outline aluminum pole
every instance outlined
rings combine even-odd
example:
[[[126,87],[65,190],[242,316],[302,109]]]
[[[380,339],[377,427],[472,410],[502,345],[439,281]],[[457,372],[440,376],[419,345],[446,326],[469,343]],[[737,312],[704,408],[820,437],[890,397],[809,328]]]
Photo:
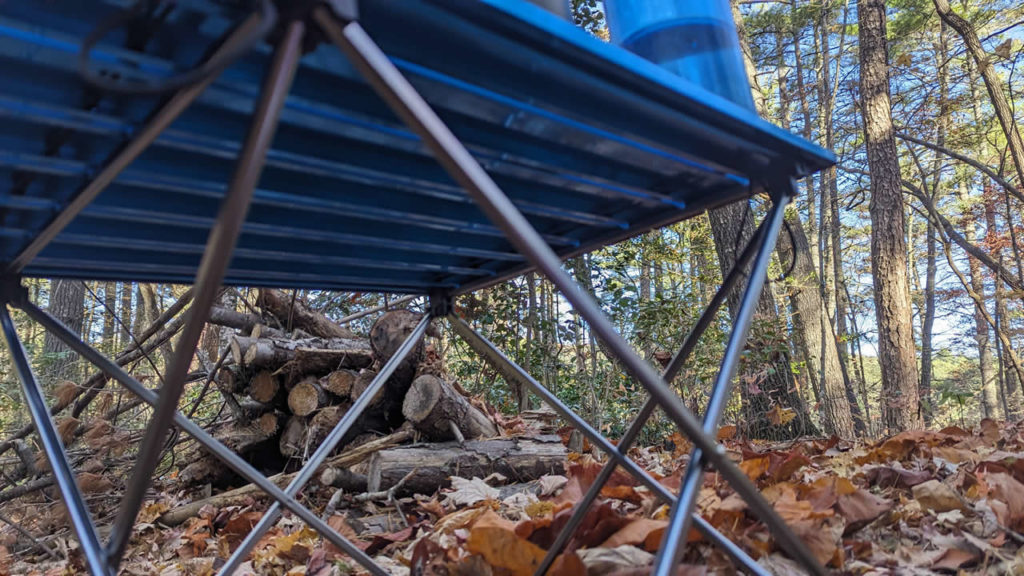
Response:
[[[40,438],[46,456],[70,518],[72,527],[79,541],[90,572],[94,576],[108,576],[106,558],[90,514],[78,485],[59,434],[54,425],[42,390],[32,371],[30,363],[5,303],[0,303],[0,324],[29,409],[30,415]]]
[[[765,220],[761,224],[748,244],[686,337],[678,352],[674,355],[662,376],[666,383],[671,384],[686,363],[704,333],[714,320],[720,308],[745,272],[750,261],[756,253],[769,220]],[[583,498],[575,505],[573,513],[546,554],[535,574],[541,576],[546,573],[585,517],[590,507],[596,499],[618,465],[617,460],[611,457],[599,473]],[[616,452],[623,456],[627,454],[656,408],[658,403],[649,397],[638,414],[615,447]],[[753,573],[767,574],[751,559],[752,566],[745,562],[739,563]]]
[[[108,547],[108,555],[112,566],[119,565],[138,513],[162,452],[162,447],[178,404],[192,360],[210,310],[217,296],[248,210],[254,188],[258,181],[277,126],[280,114],[302,55],[302,43],[305,27],[302,21],[293,21],[288,24],[283,38],[276,49],[244,144],[238,159],[235,172],[222,204],[197,272],[191,311],[166,372],[160,403],[155,409],[139,449],[138,458],[113,527]]]
[[[785,190],[777,199],[768,216],[768,225],[766,236],[762,238],[747,287],[741,301],[712,392],[704,419],[704,431],[709,434],[717,432],[721,416],[731,396],[732,382],[735,377],[767,275],[767,271],[784,218],[785,210],[792,197],[792,190]],[[691,524],[689,518],[695,508],[704,475],[704,458],[700,448],[695,448],[686,469],[680,490],[680,495],[672,510],[654,566],[654,575],[659,576],[671,576],[676,572]]]
[[[334,530],[323,520],[277,486],[242,458],[180,412],[175,411],[173,418],[176,425],[242,477],[288,509],[324,537],[376,576],[386,576],[371,558]],[[81,340],[76,334],[47,312],[25,300],[14,304],[34,320],[99,369],[116,380],[149,405],[156,407],[161,400],[156,392],[147,388],[113,361]]]
[[[501,229],[515,248],[550,279],[635,379],[643,385],[687,437],[705,453],[707,458],[745,501],[750,509],[767,525],[781,547],[815,574],[825,575],[824,569],[803,542],[797,537],[749,479],[728,457],[712,436],[703,431],[702,425],[658,375],[617,332],[595,301],[578,287],[562,268],[559,258],[409,82],[356,21],[342,24],[324,7],[314,11],[314,18],[328,38],[338,46],[398,116],[420,136],[442,166],[468,193],[493,223]]]
[[[505,355],[492,343],[477,332],[462,319],[455,317],[449,317],[451,326],[469,346],[502,375],[513,374],[523,381],[561,416],[572,423],[590,440],[606,453],[616,464],[620,465],[657,496],[669,503],[676,501],[674,495],[642,468],[618,450],[611,442],[576,414],[558,398]],[[695,515],[694,520],[696,526],[708,539],[721,547],[738,565],[743,566],[751,573],[761,576],[768,576],[767,572],[760,568],[755,561],[734,543],[717,531],[699,515]]]

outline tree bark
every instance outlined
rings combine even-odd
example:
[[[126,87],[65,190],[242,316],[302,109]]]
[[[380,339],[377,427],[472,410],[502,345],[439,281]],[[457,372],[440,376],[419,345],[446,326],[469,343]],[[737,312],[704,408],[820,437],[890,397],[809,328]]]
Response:
[[[441,488],[450,486],[450,476],[483,478],[497,472],[516,482],[534,480],[546,474],[563,474],[567,455],[566,450],[557,436],[533,438],[508,438],[474,441],[416,445],[377,451],[368,462],[368,491],[374,492],[389,489],[412,472],[416,472],[403,484],[402,494],[432,494]]]
[[[782,233],[778,243],[778,258],[784,263],[795,262],[787,287],[795,311],[793,321],[794,333],[801,347],[807,351],[807,372],[813,384],[821,392],[820,405],[823,426],[828,434],[834,434],[842,438],[851,439],[855,437],[856,431],[849,398],[832,326],[825,316],[825,307],[820,291],[820,282],[812,261],[803,228],[797,217],[786,216],[796,244],[794,248],[788,234]]]
[[[434,375],[421,375],[414,380],[403,401],[402,413],[413,426],[432,440],[440,441],[485,438],[497,436],[499,432],[493,422],[450,385]],[[453,425],[458,431],[458,436],[453,429]]]
[[[352,332],[331,320],[321,313],[309,308],[303,300],[278,290],[270,289],[260,289],[257,298],[257,305],[277,318],[286,330],[300,329],[314,336],[325,338],[353,338]]]
[[[933,0],[940,18],[955,30],[963,41],[968,52],[976,63],[984,82],[997,118],[1005,135],[1012,162],[1016,169],[1019,184],[1024,186],[1024,142],[1013,114],[1013,111],[1003,91],[1002,83],[979,39],[973,24],[953,11],[948,0]]]
[[[48,307],[48,312],[55,317],[76,334],[81,336],[83,330],[85,289],[82,281],[74,279],[54,279],[51,283]],[[43,352],[46,357],[47,368],[44,372],[43,384],[48,387],[65,380],[77,380],[76,361],[77,355],[50,332],[45,332]]]
[[[294,373],[324,375],[340,368],[361,368],[369,366],[373,360],[372,354],[365,340],[347,339],[325,339],[317,338],[294,340],[278,338],[261,338],[251,342],[244,352],[242,365],[250,369],[280,370],[290,364],[289,368]],[[236,337],[235,342],[243,343],[243,337]]]
[[[878,350],[882,379],[881,409],[883,424],[892,432],[921,427],[918,382],[907,267],[907,252],[900,172],[893,128],[890,102],[886,32],[886,4],[884,0],[862,0],[858,7],[861,76],[860,87],[871,188],[870,213],[872,225],[871,252],[875,307],[879,338]]]
[[[759,299],[748,348],[768,351],[769,357],[761,359],[761,365],[753,365],[750,358],[746,359],[740,373],[744,396],[744,413],[749,433],[756,437],[775,439],[789,439],[817,433],[809,417],[806,406],[799,395],[790,366],[789,355],[774,329],[783,327],[778,321],[779,313],[769,287],[766,283]],[[734,266],[740,249],[748,243],[754,234],[753,216],[747,204],[735,203],[709,212],[711,227],[723,277]],[[786,424],[779,426],[770,422],[767,415],[775,406],[793,411],[796,417]],[[738,311],[741,291],[735,289],[729,297],[730,312],[734,319]]]

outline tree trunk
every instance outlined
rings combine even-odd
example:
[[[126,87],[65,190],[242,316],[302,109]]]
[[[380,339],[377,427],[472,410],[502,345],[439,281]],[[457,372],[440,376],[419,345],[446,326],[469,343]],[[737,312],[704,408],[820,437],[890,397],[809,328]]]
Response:
[[[871,184],[870,214],[872,223],[871,250],[874,293],[879,340],[878,348],[882,382],[881,406],[883,424],[892,432],[921,427],[917,372],[907,268],[907,251],[900,171],[894,137],[890,102],[886,32],[886,5],[884,0],[863,0],[858,6],[861,75],[860,84],[867,153]]]
[[[56,279],[51,282],[48,308],[48,312],[80,337],[83,331],[85,290],[82,281],[73,279]],[[44,385],[52,385],[64,380],[75,380],[78,376],[76,368],[76,354],[48,331],[45,334],[43,352],[46,358],[47,368],[44,372]]]
[[[120,313],[122,322],[119,348],[122,349],[127,347],[133,343],[132,336],[130,332],[133,325],[133,308],[132,304],[133,288],[131,282],[123,282],[120,287],[121,292],[120,295],[121,300]]]
[[[309,308],[302,299],[281,291],[270,289],[260,289],[257,298],[257,305],[277,318],[286,331],[300,329],[311,335],[326,338],[353,338],[352,332],[331,320],[321,313]]]
[[[103,327],[102,340],[104,348],[109,353],[116,351],[116,320],[118,315],[117,306],[117,297],[116,282],[105,282],[103,285],[103,301],[104,305],[103,316]]]
[[[1004,417],[999,409],[998,384],[992,349],[989,325],[982,310],[976,305],[974,311],[975,331],[974,338],[977,346],[981,379],[981,395],[980,400],[983,417],[997,419]],[[961,204],[964,208],[962,226],[966,240],[973,244],[976,240],[976,219],[967,201],[968,194],[966,180],[959,185],[958,194]],[[981,302],[985,302],[985,283],[980,264],[975,258],[968,257],[968,270],[971,289],[980,296]]]
[[[926,238],[927,250],[926,273],[924,296],[925,300],[924,304],[925,308],[922,322],[921,345],[921,371],[919,391],[923,421],[926,427],[931,425],[934,414],[934,407],[931,400],[932,386],[933,356],[933,331],[936,313],[935,294],[937,266],[936,233],[934,225],[929,221],[927,225]]]
[[[807,372],[813,384],[820,392],[822,422],[826,432],[847,439],[854,438],[856,432],[835,338],[831,324],[825,317],[825,308],[820,291],[819,280],[811,260],[806,237],[798,217],[786,217],[796,242],[795,251],[788,234],[782,233],[777,247],[779,259],[786,265],[795,258],[795,264],[791,273],[791,281],[787,285],[795,311],[793,322],[795,335],[801,347],[807,351]]]
[[[748,346],[752,350],[769,351],[769,357],[756,359],[761,365],[753,365],[753,358],[747,357],[739,375],[744,396],[744,416],[751,436],[774,439],[788,439],[817,433],[809,417],[806,406],[800,397],[791,371],[789,356],[781,337],[775,330],[783,328],[769,285],[765,285],[760,296]],[[754,235],[753,216],[748,204],[735,203],[709,212],[711,226],[723,276],[734,266],[739,252]],[[793,411],[796,417],[786,424],[776,425],[769,420],[768,415],[775,407]],[[730,314],[735,318],[740,302],[740,290],[734,290],[729,297]]]
[[[1024,143],[1011,107],[1003,91],[1002,83],[978,37],[973,24],[954,12],[947,0],[933,0],[937,11],[941,19],[955,30],[963,41],[969,54],[976,63],[984,82],[997,118],[1007,140],[1007,146],[1018,176],[1018,182],[1024,185]]]
[[[373,362],[372,352],[364,340],[346,339],[328,339],[314,338],[295,340],[276,338],[247,339],[243,337],[236,337],[233,341],[240,349],[244,348],[242,365],[249,369],[258,370],[264,369],[274,371],[284,368],[293,373],[325,375],[339,368],[365,368]]]
[[[1020,420],[1024,414],[1024,399],[1022,399],[1020,361],[1009,337],[1005,325],[1008,320],[1008,312],[1003,284],[997,276],[994,281],[995,317],[993,328],[1001,342],[1003,362],[1014,368],[1003,372],[1004,405],[1007,420],[1015,422]],[[994,247],[993,256],[1001,268],[1003,265],[1002,248],[996,218],[995,198],[986,184],[984,192],[987,233],[986,243]]]

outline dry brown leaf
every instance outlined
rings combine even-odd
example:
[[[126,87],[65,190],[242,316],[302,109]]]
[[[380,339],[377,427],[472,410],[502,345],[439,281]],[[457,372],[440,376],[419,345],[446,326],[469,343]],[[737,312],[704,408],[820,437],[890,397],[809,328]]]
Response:
[[[69,405],[75,398],[79,391],[79,386],[74,382],[66,380],[60,383],[56,388],[54,392],[54,396],[56,400],[56,407],[63,408]]]
[[[620,570],[650,565],[654,559],[654,555],[632,546],[622,546],[615,548],[604,548],[600,547],[578,550],[577,553],[590,574],[607,574],[614,573]],[[648,567],[645,573],[649,573]]]
[[[658,531],[667,526],[668,522],[664,520],[657,520],[641,518],[633,520],[618,530],[602,543],[599,547],[608,548],[616,548],[623,545],[644,545],[649,535],[653,532]]]
[[[1002,519],[1006,527],[1016,530],[1024,529],[1024,486],[1010,475],[1002,473],[986,474],[983,479],[988,488],[990,498],[1006,505],[1006,519]]]
[[[954,571],[954,572],[963,567],[977,562],[980,558],[980,554],[959,548],[952,547],[945,550],[931,565],[931,569]]]
[[[951,488],[947,485],[937,480],[931,480],[912,487],[912,492],[914,497],[924,510],[936,512],[944,512],[952,510],[962,510],[966,509],[964,502],[958,494]]]
[[[1000,426],[995,420],[988,418],[983,418],[979,424],[979,429],[981,437],[988,446],[995,446],[1000,438]]]
[[[733,439],[737,433],[737,427],[734,425],[726,425],[720,427],[717,433],[717,440],[720,442]]]
[[[858,489],[853,493],[839,496],[836,508],[846,521],[845,536],[867,525],[893,508],[893,503],[862,489]]]
[[[770,464],[770,459],[767,455],[758,457],[747,459],[739,463],[739,467],[747,476],[750,480],[755,481],[767,472]]]
[[[513,576],[532,576],[545,556],[545,551],[536,545],[516,535],[514,531],[506,528],[493,526],[476,526],[470,530],[470,534],[465,546],[469,552],[481,555],[490,565],[507,570]]]
[[[499,495],[499,490],[490,486],[482,479],[475,477],[471,479],[467,479],[454,476],[451,477],[452,491],[445,494],[445,498],[443,502],[446,505],[463,506],[472,505],[485,500],[490,500],[497,499]]]

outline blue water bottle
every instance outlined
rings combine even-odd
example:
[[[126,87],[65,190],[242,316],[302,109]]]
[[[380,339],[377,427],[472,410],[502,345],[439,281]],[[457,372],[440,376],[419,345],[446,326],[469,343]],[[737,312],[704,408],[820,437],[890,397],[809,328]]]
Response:
[[[746,74],[729,0],[606,0],[605,5],[611,41],[708,90],[752,110],[754,105]]]

